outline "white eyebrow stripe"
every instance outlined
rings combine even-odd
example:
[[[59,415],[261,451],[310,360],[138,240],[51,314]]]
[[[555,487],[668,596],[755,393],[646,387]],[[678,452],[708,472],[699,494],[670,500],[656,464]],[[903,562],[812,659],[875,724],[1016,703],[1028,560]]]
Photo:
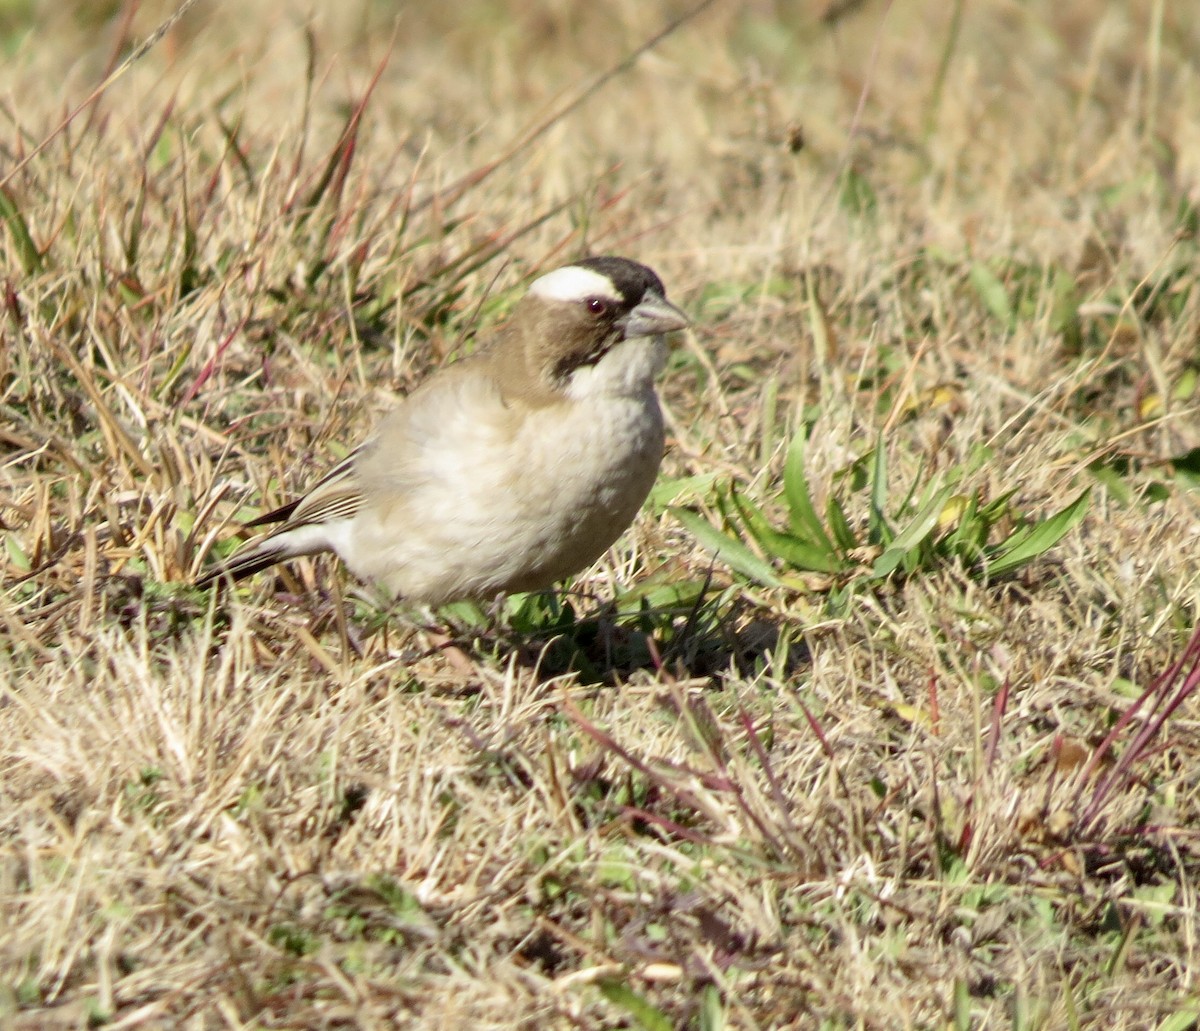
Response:
[[[557,269],[540,277],[531,284],[529,294],[548,300],[569,302],[582,301],[590,297],[601,297],[618,302],[622,300],[607,277],[587,268],[572,265]]]

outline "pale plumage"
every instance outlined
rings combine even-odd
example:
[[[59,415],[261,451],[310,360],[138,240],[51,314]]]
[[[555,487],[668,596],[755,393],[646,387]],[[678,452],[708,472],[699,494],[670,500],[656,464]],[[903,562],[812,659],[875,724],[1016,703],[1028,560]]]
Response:
[[[238,579],[287,558],[333,550],[357,576],[383,583],[394,595],[428,604],[546,588],[593,563],[632,521],[653,483],[662,456],[663,428],[654,382],[667,353],[660,335],[686,326],[686,316],[667,301],[660,279],[649,269],[625,258],[587,258],[537,279],[491,345],[433,375],[386,416],[374,436],[298,500],[252,523],[281,525],[199,579],[202,587],[224,578]]]

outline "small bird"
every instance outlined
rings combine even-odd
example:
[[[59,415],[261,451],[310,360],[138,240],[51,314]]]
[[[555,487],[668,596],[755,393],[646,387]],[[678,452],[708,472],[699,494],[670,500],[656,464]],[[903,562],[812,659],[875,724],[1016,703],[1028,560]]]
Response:
[[[593,564],[631,523],[656,479],[664,447],[663,419],[654,383],[666,360],[664,334],[685,328],[690,319],[667,299],[661,279],[647,266],[619,256],[585,258],[537,278],[490,343],[429,377],[386,416],[374,434],[300,498],[260,517],[248,525],[280,525],[195,581],[199,587],[244,577],[284,560],[325,551],[334,551],[357,577],[381,583],[395,597],[430,606],[464,599],[490,600],[501,594],[544,590]]]

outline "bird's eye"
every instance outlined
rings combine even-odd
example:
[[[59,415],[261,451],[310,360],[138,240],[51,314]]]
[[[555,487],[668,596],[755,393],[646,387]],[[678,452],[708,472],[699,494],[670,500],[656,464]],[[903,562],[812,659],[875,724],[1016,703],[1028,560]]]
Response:
[[[589,312],[597,316],[602,315],[607,311],[607,303],[601,298],[594,297],[588,299],[586,303]]]

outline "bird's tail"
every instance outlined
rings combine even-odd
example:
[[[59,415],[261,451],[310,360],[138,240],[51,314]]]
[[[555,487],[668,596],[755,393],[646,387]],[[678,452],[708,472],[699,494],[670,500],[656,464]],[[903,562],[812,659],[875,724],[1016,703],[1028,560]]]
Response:
[[[249,576],[288,558],[295,556],[295,552],[288,548],[284,542],[276,538],[268,537],[256,543],[242,549],[229,560],[210,569],[197,578],[194,583],[197,588],[206,589],[218,583],[231,583]]]

